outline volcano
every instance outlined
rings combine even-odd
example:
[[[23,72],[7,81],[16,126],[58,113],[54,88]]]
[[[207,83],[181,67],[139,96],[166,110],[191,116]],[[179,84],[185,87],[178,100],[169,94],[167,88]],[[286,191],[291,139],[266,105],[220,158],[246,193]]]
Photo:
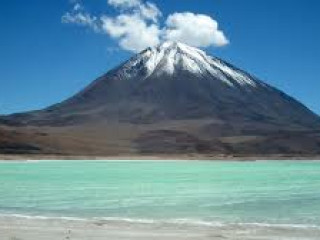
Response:
[[[71,98],[42,110],[16,114],[1,117],[2,129],[6,138],[0,142],[0,153],[33,153],[107,156],[122,155],[157,155],[162,154],[176,156],[185,155],[224,156],[287,155],[294,156],[320,154],[320,118],[303,105],[291,97],[251,75],[218,58],[209,56],[201,50],[178,42],[166,42],[158,46],[148,48],[96,80],[87,87]]]

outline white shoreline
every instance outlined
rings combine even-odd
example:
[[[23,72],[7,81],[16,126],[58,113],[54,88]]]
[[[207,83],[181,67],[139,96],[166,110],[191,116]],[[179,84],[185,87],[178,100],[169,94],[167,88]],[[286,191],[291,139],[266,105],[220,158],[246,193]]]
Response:
[[[45,216],[35,215],[13,214],[0,214],[0,220],[5,218],[14,219],[40,220],[57,221],[68,221],[94,223],[104,222],[107,223],[121,223],[144,224],[173,224],[191,226],[199,226],[216,227],[239,226],[253,226],[264,227],[287,228],[300,228],[302,229],[307,228],[320,230],[320,225],[315,225],[279,223],[260,223],[256,222],[240,223],[234,223],[212,222],[195,219],[173,219],[169,220],[153,219],[142,219],[132,218],[110,217],[92,217],[86,218],[82,217],[62,216]]]
[[[190,160],[184,159],[64,159],[66,160],[60,159],[42,159],[32,160],[34,159],[6,160],[0,159],[0,164],[21,163],[44,163],[48,162],[52,163],[53,162],[57,163],[62,162],[68,163],[77,162],[113,162],[117,163],[140,162],[156,162],[160,163],[171,162],[182,162],[180,163],[186,162],[190,163],[195,162],[219,163],[251,163],[255,162],[259,163],[270,162],[297,162],[301,163],[316,162],[320,162],[320,158],[318,159],[285,159],[287,160],[281,159],[260,159],[252,160],[254,159],[242,160],[231,159],[229,160],[213,159],[209,160],[205,159]]]
[[[86,160],[95,161],[158,161],[212,161],[212,162],[219,161],[229,162],[256,161],[273,161],[277,160],[290,161],[298,161],[309,160],[320,161],[320,155],[280,155],[250,155],[246,156],[221,155],[183,155],[185,154],[177,155],[178,154],[169,155],[165,154],[161,155],[134,155],[136,154],[128,155],[112,155],[108,156],[84,155],[65,155],[33,154],[0,154],[0,161],[82,161]]]

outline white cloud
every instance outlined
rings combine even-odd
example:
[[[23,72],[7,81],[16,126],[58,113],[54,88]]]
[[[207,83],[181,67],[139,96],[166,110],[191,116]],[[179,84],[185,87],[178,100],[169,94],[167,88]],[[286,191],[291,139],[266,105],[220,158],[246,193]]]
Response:
[[[81,4],[79,3],[75,3],[74,7],[73,8],[74,11],[78,11],[83,10],[83,8]]]
[[[121,10],[121,12],[118,16],[112,17],[103,15],[99,17],[93,16],[86,12],[82,5],[76,1],[72,10],[66,13],[62,18],[63,23],[72,23],[92,28],[96,32],[107,34],[114,39],[118,40],[121,48],[129,51],[138,52],[148,47],[158,45],[160,42],[165,40],[180,41],[196,47],[206,47],[213,46],[220,47],[228,44],[229,42],[223,31],[218,28],[218,22],[207,15],[196,14],[189,12],[170,14],[164,23],[164,27],[161,28],[159,21],[162,14],[158,7],[153,3],[140,0],[108,0],[108,4]]]
[[[140,4],[139,6],[139,10],[136,12],[141,15],[141,17],[147,20],[152,20],[154,22],[158,22],[158,18],[163,15],[162,14],[160,10],[159,10],[155,4],[148,2],[145,4]]]
[[[115,17],[101,16],[102,30],[113,38],[118,40],[120,45],[123,49],[135,52],[138,52],[148,47],[158,45],[160,42],[161,31],[158,24],[158,19],[162,14],[155,4],[149,2],[143,3],[137,0],[108,0],[109,4],[122,8],[122,10],[128,10],[123,13]]]
[[[193,46],[198,47],[208,47],[212,45],[219,46],[223,46],[229,43],[228,39],[226,37],[222,31],[218,29],[218,23],[213,19],[209,16],[201,14],[196,14],[189,12],[183,13],[175,13],[169,16],[166,21],[166,27],[164,35],[164,38],[169,40],[180,41]]]
[[[161,12],[155,4],[150,2],[143,3],[141,0],[108,0],[108,4],[112,6],[120,9],[124,11],[131,11],[131,13],[134,13],[140,15],[142,19],[150,20],[154,22],[157,22],[158,18],[163,14]]]
[[[77,2],[74,6],[72,11],[64,14],[61,19],[63,23],[70,23],[77,24],[82,26],[86,26],[92,28],[94,31],[99,32],[99,29],[98,18],[94,16],[92,16],[84,10],[83,6],[78,3]]]
[[[159,27],[155,24],[147,24],[140,16],[135,14],[131,15],[122,14],[114,18],[110,18],[105,16],[101,18],[102,24],[102,29],[112,37],[119,40],[119,44],[123,49],[135,52],[138,52],[150,46],[154,46],[160,44],[160,31]]]
[[[108,4],[115,7],[120,8],[131,8],[139,6],[141,4],[140,0],[108,0]]]

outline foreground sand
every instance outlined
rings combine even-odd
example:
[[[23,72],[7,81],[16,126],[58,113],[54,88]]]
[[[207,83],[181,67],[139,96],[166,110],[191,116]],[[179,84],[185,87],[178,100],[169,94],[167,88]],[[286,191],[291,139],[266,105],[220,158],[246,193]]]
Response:
[[[278,239],[285,240],[289,239],[312,240],[320,239],[320,228],[316,227],[277,226],[249,225],[203,225],[156,223],[139,223],[112,221],[90,221],[51,219],[31,219],[20,217],[0,217],[0,240],[7,240],[80,240],[155,240],[220,240],[224,239],[237,240],[274,240]]]

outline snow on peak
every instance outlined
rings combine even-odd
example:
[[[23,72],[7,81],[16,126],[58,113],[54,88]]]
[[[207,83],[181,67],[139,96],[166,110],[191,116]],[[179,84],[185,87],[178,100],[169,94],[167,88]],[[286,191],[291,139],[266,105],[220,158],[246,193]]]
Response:
[[[206,77],[210,76],[221,81],[230,86],[234,86],[235,84],[256,86],[256,82],[249,76],[243,72],[230,66],[219,59],[208,56],[204,51],[187,45],[180,42],[167,41],[157,46],[148,48],[139,54],[124,65],[126,75],[130,75],[138,72],[142,68],[146,71],[145,78],[153,74],[158,75],[158,76],[163,74],[172,75],[178,70],[188,71],[201,77]]]
[[[173,74],[176,69],[178,68],[189,71],[195,73],[201,73],[202,69],[201,65],[205,64],[206,62],[203,56],[205,56],[204,52],[196,48],[191,47],[179,42],[168,41],[156,47],[150,48],[143,54],[150,57],[146,64],[149,73],[151,74],[157,69],[159,74],[165,73],[169,74]]]

